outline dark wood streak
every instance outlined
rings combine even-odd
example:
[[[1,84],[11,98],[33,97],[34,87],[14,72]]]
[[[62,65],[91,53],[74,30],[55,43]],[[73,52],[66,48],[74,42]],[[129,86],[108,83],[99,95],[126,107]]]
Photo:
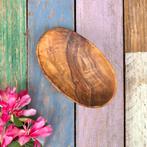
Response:
[[[78,52],[79,48],[81,44],[78,43],[78,37],[76,41],[76,38],[74,36],[73,32],[69,33],[71,34],[68,41],[67,46],[66,52],[67,62],[69,66],[71,73],[72,79],[75,86],[75,91],[76,97],[79,102],[83,104],[83,102],[85,102],[86,101],[89,105],[91,98],[91,89],[87,82],[83,77],[82,74],[79,69],[78,64],[78,58],[77,60]]]
[[[108,87],[109,83],[111,83],[111,82],[107,76],[103,75],[103,74],[99,67],[91,57],[90,53],[87,46],[90,46],[86,39],[80,36],[73,32],[72,32],[69,38],[69,40],[67,44],[67,52],[66,50],[67,56],[67,62],[71,71],[72,79],[75,86],[75,92],[79,102],[83,104],[87,103],[87,105],[91,105],[91,106],[95,105],[95,102],[97,102],[91,99],[96,96],[98,101],[99,99],[99,103],[106,103],[107,99],[112,93],[112,92],[108,90],[112,87]],[[80,64],[78,60],[78,55],[79,49],[81,49],[84,48],[83,53],[82,55],[81,53],[81,59],[85,57],[86,57],[87,60],[89,65],[90,65],[90,69],[87,70],[87,74],[89,74],[91,69],[92,69],[93,73],[94,73],[92,79],[93,77],[93,84],[96,80],[99,84],[100,83],[104,90],[100,91],[96,91],[98,90],[94,87],[93,88],[92,82],[90,82],[83,76],[84,74],[83,65]],[[84,66],[87,67],[87,63],[81,62],[84,63]],[[96,94],[100,93],[99,94],[99,95]],[[106,90],[107,92],[104,91]]]
[[[72,100],[82,105],[91,107],[96,106],[101,106],[108,102],[113,96],[115,92],[116,88],[116,81],[114,72],[112,67],[110,64],[98,49],[90,42],[86,39],[75,32],[64,28],[56,28],[51,30],[50,30],[42,36],[38,44],[37,49],[37,54],[39,62],[45,74],[52,83]]]

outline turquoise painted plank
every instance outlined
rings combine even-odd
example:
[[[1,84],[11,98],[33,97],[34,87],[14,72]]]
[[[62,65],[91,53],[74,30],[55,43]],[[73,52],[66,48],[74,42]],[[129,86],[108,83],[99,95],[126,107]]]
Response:
[[[26,80],[27,60],[26,39],[25,32],[26,34],[26,0],[8,0],[10,1],[4,0],[0,0],[0,88],[5,88],[9,85],[12,86],[16,86],[18,90],[26,88]]]
[[[51,85],[44,76],[42,72],[39,67],[35,52],[37,43],[42,34],[50,28],[60,26],[72,29],[74,29],[74,0],[37,0],[39,1],[33,0],[28,0],[28,87],[31,95],[33,99],[31,104],[44,116],[45,116],[52,125],[54,130],[53,135],[49,138],[45,140],[44,145],[46,147],[74,147],[74,104],[68,100]]]

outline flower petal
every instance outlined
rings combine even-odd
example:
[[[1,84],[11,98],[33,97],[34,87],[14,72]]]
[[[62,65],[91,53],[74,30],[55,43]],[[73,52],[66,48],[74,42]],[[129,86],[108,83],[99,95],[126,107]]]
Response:
[[[30,109],[26,110],[20,110],[15,112],[15,113],[17,117],[22,116],[34,116],[36,114],[36,110],[34,109]]]
[[[9,115],[7,110],[3,108],[2,107],[2,111],[1,118],[4,123],[7,123],[10,119],[10,115]]]
[[[21,146],[27,143],[31,138],[28,136],[22,136],[20,137],[19,137],[18,141]]]
[[[16,107],[20,109],[27,105],[31,102],[31,97],[27,94],[25,95],[20,98],[19,99],[18,103]]]
[[[4,121],[0,118],[0,126],[4,126],[5,125]]]
[[[6,130],[5,134],[8,136],[10,136],[14,138],[17,136],[18,136],[19,129],[12,124],[11,126],[10,124]]]
[[[17,134],[19,131],[20,130],[13,125],[9,125],[11,126],[7,126],[9,127],[7,128],[5,133],[3,137],[2,143],[2,147],[5,147],[11,143],[13,139],[17,136]]]
[[[12,94],[16,93],[16,87],[12,87],[14,88],[8,86],[5,91],[7,94]]]
[[[53,130],[51,126],[49,125],[47,126],[46,126],[35,131],[31,133],[31,136],[35,138],[38,137],[43,137],[50,136],[51,135]]]
[[[0,141],[1,139],[1,135],[4,129],[5,122],[0,118]]]
[[[18,97],[20,97],[20,98],[28,94],[28,91],[27,90],[23,90],[18,93]]]
[[[8,145],[12,142],[13,138],[14,137],[8,136],[4,136],[3,139],[2,143],[2,147],[7,147],[7,145]]]
[[[0,100],[6,102],[8,104],[10,105],[8,106],[12,106],[11,107],[15,104],[17,96],[16,90],[15,86],[14,88],[8,87],[7,86],[6,90],[2,91],[1,89],[0,92]]]
[[[18,132],[18,136],[20,137],[25,135],[26,131],[24,129],[20,129]]]
[[[2,107],[7,107],[8,105],[5,101],[1,100],[0,101],[0,107],[1,107],[4,108]]]
[[[37,119],[32,127],[32,132],[37,130],[37,129],[41,128],[45,125],[46,121],[46,119],[40,116],[41,117],[37,117],[39,118]]]
[[[12,108],[16,103],[17,97],[16,95],[9,95],[8,98],[7,103],[10,105],[8,106]]]
[[[34,147],[41,147],[41,145],[39,141],[37,140],[35,140],[34,145]]]

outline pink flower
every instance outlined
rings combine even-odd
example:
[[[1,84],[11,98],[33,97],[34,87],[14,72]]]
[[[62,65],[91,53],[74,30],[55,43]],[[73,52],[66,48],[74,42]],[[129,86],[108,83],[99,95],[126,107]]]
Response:
[[[19,141],[20,145],[24,145],[25,144],[31,139],[33,139],[35,141],[34,146],[39,147],[40,147],[40,144],[38,140],[36,139],[40,137],[45,137],[51,135],[52,131],[52,129],[50,125],[46,126],[45,127],[46,120],[42,117],[40,117],[35,121],[34,122],[29,120],[27,121],[27,125],[22,126],[24,127],[24,130],[22,130],[19,132],[19,136],[18,143]]]
[[[5,128],[5,123],[2,119],[1,117],[0,120],[0,134],[2,134],[3,130],[4,126]]]
[[[12,142],[14,138],[16,138],[19,131],[20,130],[13,125],[9,125],[8,128],[3,127],[2,129],[1,127],[0,137],[1,147],[7,147],[7,145],[8,145]]]
[[[36,114],[36,110],[34,109],[25,109],[23,108],[31,102],[31,99],[27,92],[28,91],[22,91],[19,93],[17,93],[15,88],[13,88],[13,89],[9,87],[5,90],[0,90],[0,147],[7,147],[13,140],[17,141],[17,139],[21,146],[22,145],[26,144],[30,139],[32,139],[34,143],[34,147],[41,147],[41,145],[39,141],[38,140],[39,137],[45,137],[51,135],[52,131],[52,129],[50,125],[47,126],[45,125],[46,121],[43,117],[39,117],[36,121],[34,121],[31,119],[24,117],[19,118],[20,116],[31,116]],[[17,124],[20,120],[21,126],[17,125],[17,127],[13,124]],[[13,119],[16,117],[12,117],[14,116],[18,117],[18,119]],[[23,128],[22,130],[22,126],[23,124]]]
[[[2,119],[3,123],[7,123],[10,118],[10,116],[9,116],[7,111],[3,111],[1,114],[1,121]]]
[[[27,105],[31,102],[31,98],[28,94],[27,91],[21,91],[20,93],[16,93],[16,88],[11,89],[9,86],[7,89],[3,91],[4,90],[0,90],[0,105],[2,113],[1,118],[2,116],[2,118],[6,123],[9,119],[10,121],[10,116],[13,115],[18,116],[16,117],[25,116],[31,116],[36,114],[36,110],[34,109],[22,110],[23,107]]]

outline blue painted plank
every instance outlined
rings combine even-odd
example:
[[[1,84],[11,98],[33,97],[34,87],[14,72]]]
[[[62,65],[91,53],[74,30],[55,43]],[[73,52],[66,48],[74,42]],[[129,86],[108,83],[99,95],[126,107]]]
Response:
[[[33,99],[31,104],[44,116],[45,116],[52,125],[54,130],[53,134],[50,138],[46,139],[43,146],[48,147],[74,147],[74,104],[67,99],[52,86],[47,80],[44,76],[38,64],[35,52],[37,43],[42,34],[50,28],[56,27],[58,26],[65,27],[70,29],[74,29],[74,0],[37,0],[39,1],[33,0],[28,0],[28,87],[31,95]]]

